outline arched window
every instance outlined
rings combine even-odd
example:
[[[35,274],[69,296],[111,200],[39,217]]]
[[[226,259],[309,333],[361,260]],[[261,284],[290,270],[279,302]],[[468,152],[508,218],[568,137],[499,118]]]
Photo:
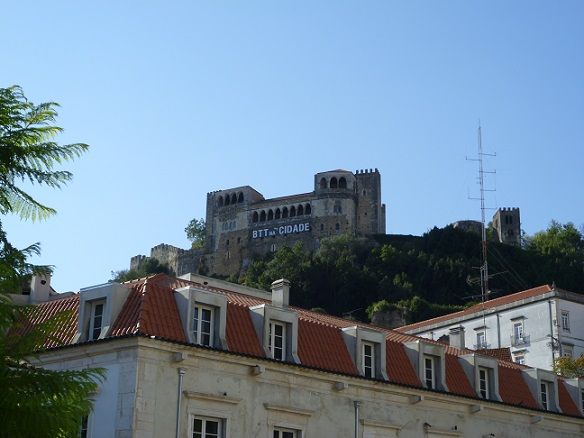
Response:
[[[340,229],[340,225],[341,224],[337,223],[335,225],[335,230],[339,231],[338,230]]]
[[[331,190],[333,188],[337,188],[338,186],[337,180],[336,177],[332,177],[334,178],[331,178],[330,182],[330,186]]]
[[[288,218],[288,208],[286,207],[284,207],[282,211],[282,218]]]
[[[339,179],[339,188],[344,189],[348,188],[347,187],[347,182],[344,176]]]
[[[223,205],[230,205],[230,197],[228,194],[225,198],[225,204]]]
[[[269,221],[273,220],[274,218],[274,214],[272,209],[271,208],[268,212],[267,219]]]
[[[238,201],[238,203],[242,203],[244,200],[244,196],[242,192],[239,192],[238,197],[237,203]]]
[[[237,196],[234,192],[231,196],[231,204],[236,204],[237,202]]]
[[[326,189],[327,187],[327,182],[326,178],[322,177],[320,181],[319,185],[321,189]]]
[[[290,217],[295,217],[296,215],[296,209],[293,205],[291,208],[290,206]]]
[[[304,215],[304,209],[303,205],[299,205],[297,209],[297,215],[299,216]]]
[[[275,212],[275,219],[277,220],[281,218],[281,212],[279,208],[277,208]]]
[[[224,202],[224,200],[222,196],[219,196],[218,201],[218,206],[221,207],[223,206]]]
[[[305,213],[306,215],[310,215],[311,213],[311,206],[310,204],[306,204],[305,207]]]
[[[253,213],[252,218],[252,222],[258,222],[259,218],[259,216],[257,212],[257,211]]]
[[[260,214],[260,222],[265,222],[266,220],[266,212],[262,210]]]

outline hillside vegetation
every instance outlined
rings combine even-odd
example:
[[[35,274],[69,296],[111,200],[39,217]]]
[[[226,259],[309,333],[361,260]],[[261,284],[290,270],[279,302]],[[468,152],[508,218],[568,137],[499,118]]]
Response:
[[[375,310],[400,310],[407,323],[425,319],[458,310],[480,299],[479,271],[481,247],[480,236],[449,227],[435,228],[421,236],[385,235],[369,239],[343,235],[323,240],[318,251],[311,254],[298,244],[291,248],[284,247],[268,257],[253,261],[242,280],[247,285],[267,290],[274,279],[285,277],[291,281],[291,304],[320,310],[331,314],[349,316],[366,322]],[[490,299],[547,283],[575,292],[581,292],[584,284],[584,235],[570,223],[563,225],[553,221],[547,230],[525,238],[523,248],[489,242]]]

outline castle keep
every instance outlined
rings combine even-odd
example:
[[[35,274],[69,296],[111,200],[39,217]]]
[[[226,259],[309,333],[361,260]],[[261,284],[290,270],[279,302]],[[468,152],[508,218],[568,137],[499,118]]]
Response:
[[[355,171],[335,170],[317,173],[314,177],[313,191],[307,193],[268,199],[249,185],[207,193],[205,249],[199,250],[184,250],[165,244],[152,248],[151,256],[167,264],[176,275],[201,271],[205,273],[229,276],[247,267],[253,258],[275,251],[283,246],[292,246],[300,240],[308,251],[317,249],[322,238],[346,233],[362,236],[385,233],[385,206],[381,201],[380,171],[371,169]],[[137,256],[131,259],[131,268],[136,268],[145,256]]]

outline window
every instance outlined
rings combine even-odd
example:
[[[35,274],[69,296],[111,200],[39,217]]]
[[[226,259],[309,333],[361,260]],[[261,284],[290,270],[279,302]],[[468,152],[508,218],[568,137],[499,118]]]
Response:
[[[569,358],[573,357],[573,347],[570,345],[562,345],[562,356],[565,357],[569,357]]]
[[[567,311],[562,311],[561,314],[561,319],[562,329],[565,331],[570,332],[569,312]]]
[[[489,397],[489,385],[488,370],[485,368],[480,367],[482,368],[479,368],[479,390],[480,396],[484,399],[488,399]]]
[[[370,378],[375,378],[375,348],[373,344],[368,342],[363,342],[362,347],[362,363],[363,369],[362,371],[364,376]]]
[[[311,213],[311,208],[310,204],[306,204],[305,207],[305,213],[306,215],[310,215]]]
[[[218,438],[223,436],[223,428],[222,421],[218,419],[199,417],[193,419],[193,429],[192,438]]]
[[[484,331],[479,331],[475,334],[477,338],[476,349],[482,349],[487,348],[486,336],[486,332]]]
[[[525,357],[524,353],[518,353],[514,354],[514,362],[519,364],[524,365],[525,363]]]
[[[82,438],[86,438],[89,436],[88,433],[88,416],[86,415],[81,418],[81,422],[79,432],[79,437]]]
[[[542,408],[545,410],[549,410],[549,403],[548,399],[549,395],[549,382],[543,381],[540,384],[540,391]]]
[[[193,318],[193,342],[200,345],[209,346],[213,345],[213,310],[211,307],[199,305],[198,304],[194,307]]]
[[[342,176],[339,180],[339,188],[347,189],[347,182],[345,178],[343,177]]]
[[[322,178],[321,179],[319,185],[320,188],[323,189],[327,188],[327,181],[324,177]]]
[[[257,212],[257,211],[253,213],[252,218],[252,222],[258,222],[259,218],[259,216]]]
[[[269,348],[272,358],[278,360],[285,360],[286,356],[285,345],[286,347],[286,335],[285,324],[278,322],[270,322],[269,331]]]
[[[276,427],[273,432],[273,438],[299,438],[298,431],[291,429]]]
[[[91,309],[88,333],[87,340],[98,340],[102,330],[105,302],[103,301],[99,301],[91,303]]]
[[[336,188],[338,187],[338,183],[336,177],[332,177],[329,184],[330,188]]]
[[[424,356],[424,380],[425,384],[428,389],[433,389],[436,387],[435,372],[434,358],[429,356]]]
[[[523,322],[517,322],[516,324],[515,322],[513,327],[515,339],[518,341],[522,339],[523,337]]]

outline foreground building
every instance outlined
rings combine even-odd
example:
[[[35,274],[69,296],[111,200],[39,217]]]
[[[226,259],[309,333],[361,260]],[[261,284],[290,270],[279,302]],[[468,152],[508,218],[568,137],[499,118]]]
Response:
[[[107,379],[95,396],[95,403],[84,437],[263,437],[267,438],[482,437],[580,437],[584,432],[584,381],[560,379],[550,372],[507,362],[419,337],[289,306],[289,285],[284,279],[273,283],[270,293],[190,274],[178,279],[161,274],[125,284],[110,283],[81,290],[78,294],[40,304],[41,311],[31,323],[37,323],[64,309],[73,312],[59,334],[64,345],[50,341],[39,358],[41,364],[52,369],[107,368]]]
[[[578,357],[584,354],[584,296],[557,288],[555,285],[545,285],[487,301],[483,304],[478,304],[461,311],[398,328],[398,331],[436,340],[446,337],[457,339],[459,348],[494,349],[509,348],[514,362],[544,369],[551,369],[555,359],[561,356]]]
[[[246,269],[252,259],[275,251],[283,246],[291,247],[298,242],[302,242],[304,248],[311,251],[317,249],[322,238],[344,234],[367,236],[385,233],[385,205],[381,201],[381,175],[377,169],[359,170],[354,173],[341,169],[317,173],[314,177],[312,192],[267,199],[261,193],[248,185],[207,193],[205,249],[185,250],[164,243],[152,248],[150,256],[168,265],[172,272],[179,275],[191,272],[203,272],[226,276],[239,273],[241,269]],[[137,268],[146,256],[140,255],[131,259],[130,268]]]

